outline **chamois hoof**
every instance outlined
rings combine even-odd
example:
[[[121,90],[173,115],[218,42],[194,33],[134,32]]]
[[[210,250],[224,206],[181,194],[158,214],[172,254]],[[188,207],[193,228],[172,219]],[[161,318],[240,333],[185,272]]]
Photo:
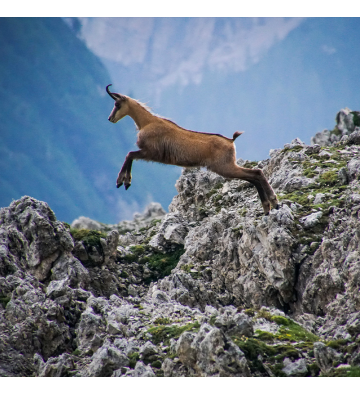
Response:
[[[123,185],[122,181],[121,183],[117,184],[116,185],[117,188],[119,188]]]
[[[132,184],[125,184],[125,190],[127,190],[131,185]]]

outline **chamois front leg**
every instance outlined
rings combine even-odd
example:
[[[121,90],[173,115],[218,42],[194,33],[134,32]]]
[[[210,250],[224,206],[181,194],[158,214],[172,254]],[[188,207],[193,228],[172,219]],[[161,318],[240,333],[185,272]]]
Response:
[[[127,190],[131,185],[131,178],[132,180],[131,172],[132,164],[133,160],[140,159],[144,159],[144,155],[141,149],[138,151],[132,151],[128,153],[126,157],[122,167],[118,175],[116,183],[116,187],[118,188],[124,184],[125,186],[125,190]]]

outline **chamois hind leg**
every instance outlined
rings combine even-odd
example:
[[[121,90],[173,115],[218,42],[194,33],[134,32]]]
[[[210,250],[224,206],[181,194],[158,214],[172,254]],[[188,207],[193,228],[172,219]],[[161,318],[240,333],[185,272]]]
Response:
[[[118,175],[116,183],[117,188],[118,188],[124,184],[125,186],[125,190],[127,190],[131,185],[131,178],[132,180],[131,172],[132,164],[133,160],[140,159],[144,159],[144,155],[142,151],[140,150],[138,151],[132,151],[128,153],[126,157],[122,167]]]
[[[240,167],[234,163],[229,163],[231,164],[222,165],[221,168],[213,169],[215,171],[219,174],[226,178],[235,178],[244,180],[254,184],[259,194],[260,199],[266,216],[270,210],[270,207],[278,208],[278,203],[277,198],[270,185],[263,174],[262,170],[258,169],[249,169]]]
[[[263,208],[265,214],[267,215],[269,212],[271,208],[270,202],[264,190],[264,189],[259,182],[255,181],[248,181],[255,186],[259,195]]]

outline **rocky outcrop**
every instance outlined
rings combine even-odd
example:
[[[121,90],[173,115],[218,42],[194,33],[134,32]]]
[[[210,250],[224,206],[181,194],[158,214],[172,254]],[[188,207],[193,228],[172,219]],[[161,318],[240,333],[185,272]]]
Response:
[[[176,185],[178,191],[166,214],[159,205],[153,204],[142,214],[125,224],[107,225],[79,218],[70,225],[58,221],[47,204],[26,196],[0,211],[0,376],[106,376],[123,377],[182,376],[350,376],[360,374],[360,303],[359,299],[360,273],[359,245],[360,241],[360,143],[357,139],[356,112],[344,111],[337,116],[337,129],[342,131],[342,138],[329,145],[314,144],[309,146],[296,139],[282,149],[272,150],[269,159],[259,162],[238,161],[240,165],[261,168],[278,194],[281,206],[265,217],[256,191],[250,184],[237,180],[227,180],[213,173],[197,169],[184,170]]]
[[[337,142],[341,141],[345,143],[352,144],[360,144],[360,111],[352,111],[347,108],[340,110],[336,117],[337,124],[334,129],[330,131],[326,129],[321,132],[317,133],[314,137],[311,138],[311,144],[318,144],[322,146],[330,146]]]
[[[120,234],[124,234],[130,232],[137,231],[145,227],[148,227],[152,222],[161,220],[166,213],[162,207],[160,203],[153,202],[147,205],[143,213],[135,213],[132,221],[127,220],[121,221],[117,224],[112,225],[104,224],[86,217],[82,216],[76,219],[72,222],[71,227],[75,229],[84,229],[102,231],[117,230]]]

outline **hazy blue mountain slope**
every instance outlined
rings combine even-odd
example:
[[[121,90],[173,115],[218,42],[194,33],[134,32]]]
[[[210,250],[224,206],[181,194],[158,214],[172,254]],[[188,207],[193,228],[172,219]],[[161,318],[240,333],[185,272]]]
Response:
[[[127,152],[135,147],[136,135],[132,121],[123,121],[115,126],[109,123],[107,118],[114,104],[105,91],[105,86],[112,81],[98,57],[91,53],[60,18],[1,18],[0,26],[0,206],[6,206],[23,195],[29,195],[48,202],[60,220],[70,221],[82,214],[103,222],[114,223],[121,219],[131,217],[134,209],[141,209],[151,199],[160,201],[166,208],[175,192],[174,183],[175,177],[168,183],[168,174],[160,166],[156,167],[134,164],[134,183],[129,191],[116,190],[115,183],[118,172]]]

